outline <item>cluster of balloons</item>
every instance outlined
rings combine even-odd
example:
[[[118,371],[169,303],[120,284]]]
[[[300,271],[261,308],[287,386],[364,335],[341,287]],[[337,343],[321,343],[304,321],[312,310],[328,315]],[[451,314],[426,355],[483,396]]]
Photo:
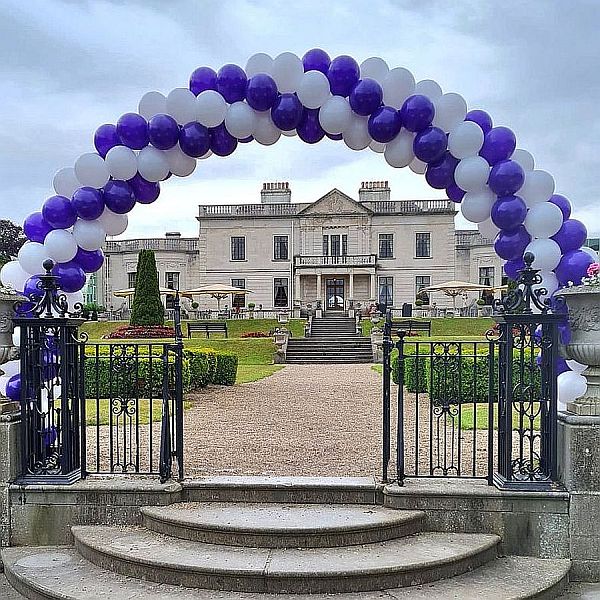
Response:
[[[217,71],[203,65],[191,74],[188,86],[174,89],[167,96],[157,91],[147,92],[140,100],[137,111],[121,115],[114,123],[100,125],[93,137],[95,151],[81,155],[72,166],[57,171],[53,183],[55,194],[45,201],[40,211],[28,216],[23,227],[29,241],[20,250],[17,261],[9,262],[0,273],[0,281],[20,291],[34,292],[46,258],[55,260],[54,272],[63,291],[73,295],[84,287],[87,275],[101,268],[104,258],[101,248],[107,235],[119,235],[127,229],[128,214],[136,204],[152,204],[160,195],[160,182],[172,176],[185,177],[193,172],[199,159],[232,154],[240,143],[274,144],[282,135],[295,136],[312,145],[326,137],[340,141],[353,150],[369,149],[382,154],[391,167],[405,167],[422,174],[433,188],[446,190],[448,197],[459,205],[465,218],[477,224],[483,236],[493,239],[497,254],[506,261],[506,275],[516,279],[526,250],[535,254],[534,266],[542,271],[542,285],[550,295],[569,282],[579,283],[589,264],[598,258],[583,246],[587,233],[583,223],[570,218],[571,206],[565,197],[554,193],[554,181],[549,173],[535,169],[532,155],[516,146],[516,135],[507,127],[495,126],[485,110],[468,110],[465,100],[457,93],[444,93],[434,80],[416,81],[410,70],[400,67],[390,69],[384,60],[374,56],[359,64],[347,54],[331,58],[323,49],[311,49],[301,58],[287,51],[273,58],[262,52],[251,57],[244,68],[228,63]]]

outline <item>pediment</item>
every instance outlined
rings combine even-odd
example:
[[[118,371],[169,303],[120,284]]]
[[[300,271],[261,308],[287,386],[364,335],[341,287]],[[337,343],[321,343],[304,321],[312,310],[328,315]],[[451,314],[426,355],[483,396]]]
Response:
[[[372,212],[336,188],[335,188],[298,213],[302,216],[347,215],[367,215],[372,214]]]

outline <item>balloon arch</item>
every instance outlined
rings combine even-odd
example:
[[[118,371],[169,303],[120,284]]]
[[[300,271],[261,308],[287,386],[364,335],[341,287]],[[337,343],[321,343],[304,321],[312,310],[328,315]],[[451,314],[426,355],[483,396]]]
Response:
[[[104,258],[101,248],[107,235],[121,235],[128,226],[127,214],[137,203],[148,204],[159,198],[160,183],[173,175],[184,178],[194,171],[197,159],[233,154],[239,142],[272,145],[283,135],[295,135],[310,145],[328,136],[356,151],[368,149],[381,153],[391,167],[407,167],[423,175],[431,187],[445,190],[449,199],[458,204],[464,217],[475,224],[486,238],[493,239],[496,253],[505,260],[504,271],[513,280],[524,266],[523,255],[528,250],[535,255],[534,267],[542,271],[542,284],[550,298],[561,285],[578,284],[598,255],[584,245],[588,232],[580,221],[570,218],[571,206],[566,197],[555,193],[555,182],[548,172],[535,169],[532,154],[516,147],[516,135],[506,126],[493,126],[491,117],[482,110],[468,110],[465,100],[457,93],[445,93],[432,79],[417,82],[409,70],[399,67],[390,69],[384,60],[373,56],[359,65],[352,57],[344,55],[331,59],[325,51],[313,48],[301,58],[287,51],[273,59],[262,52],[251,57],[245,68],[229,63],[217,71],[203,66],[191,73],[188,87],[173,89],[166,97],[154,90],[141,97],[137,113],[125,113],[113,124],[100,125],[93,137],[96,152],[81,155],[73,166],[60,169],[53,178],[55,194],[44,201],[41,210],[26,217],[23,229],[29,241],[21,248],[17,260],[7,263],[0,272],[0,282],[31,297],[40,294],[38,283],[44,261],[50,258],[57,263],[53,271],[71,306],[81,300],[87,274],[101,269]],[[585,392],[585,378],[580,375],[581,364],[560,364],[559,388],[565,401]],[[0,392],[16,400],[20,397],[19,362],[4,364]],[[560,333],[565,342],[570,334],[566,320]]]

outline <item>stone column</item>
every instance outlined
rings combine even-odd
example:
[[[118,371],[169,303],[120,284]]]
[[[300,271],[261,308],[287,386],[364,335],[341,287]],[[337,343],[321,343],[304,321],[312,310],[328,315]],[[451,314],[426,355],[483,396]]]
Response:
[[[322,301],[322,277],[321,273],[318,273],[316,277],[317,281],[316,284],[317,288],[316,293],[316,299]]]
[[[377,297],[377,277],[375,273],[370,274],[370,300],[376,302],[377,302],[378,298]]]
[[[350,270],[349,279],[349,299],[354,300],[354,273],[352,269]]]

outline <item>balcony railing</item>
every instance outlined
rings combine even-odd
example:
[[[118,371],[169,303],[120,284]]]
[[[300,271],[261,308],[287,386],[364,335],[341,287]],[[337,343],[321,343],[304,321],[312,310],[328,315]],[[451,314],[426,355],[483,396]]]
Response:
[[[489,245],[493,244],[493,240],[488,239],[484,237],[478,231],[474,230],[472,231],[461,231],[455,233],[455,238],[456,246],[460,247],[468,246],[466,247],[474,246]]]
[[[190,238],[154,238],[152,239],[111,240],[106,242],[105,247],[105,252],[137,252],[141,250],[192,252],[198,252],[198,239]]]
[[[240,205],[207,205],[199,207],[199,218],[248,217],[269,217],[292,216],[297,214],[309,204],[242,204]]]
[[[443,199],[434,199],[430,200],[379,201],[363,201],[361,204],[375,213],[388,214],[404,214],[427,213],[456,213],[456,206],[452,201]]]
[[[311,267],[334,266],[375,266],[377,257],[375,254],[370,254],[366,255],[325,256],[317,255],[310,255],[294,256],[294,262],[295,267]]]

